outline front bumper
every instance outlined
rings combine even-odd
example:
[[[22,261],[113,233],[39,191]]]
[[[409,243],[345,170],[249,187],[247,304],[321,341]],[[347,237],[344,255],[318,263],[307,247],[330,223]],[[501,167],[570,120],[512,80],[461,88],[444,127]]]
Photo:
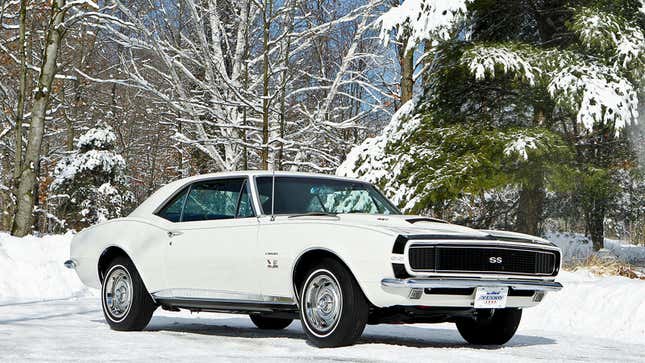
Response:
[[[381,281],[381,286],[389,288],[416,289],[451,288],[465,288],[488,287],[509,287],[516,290],[551,291],[559,291],[563,286],[559,283],[554,281],[534,280],[508,279],[509,280],[499,279],[482,279],[452,278],[439,277],[435,278],[410,278],[406,279],[386,278]]]

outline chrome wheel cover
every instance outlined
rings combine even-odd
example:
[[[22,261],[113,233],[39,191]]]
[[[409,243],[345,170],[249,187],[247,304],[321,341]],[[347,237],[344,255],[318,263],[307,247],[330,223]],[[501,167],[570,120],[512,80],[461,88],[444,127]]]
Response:
[[[306,285],[303,299],[305,316],[308,324],[314,330],[322,334],[331,333],[337,324],[340,318],[342,310],[342,293],[337,280],[331,275],[326,273],[322,273],[311,278]]]
[[[131,278],[127,270],[121,266],[114,266],[108,274],[104,282],[103,297],[105,306],[110,315],[116,319],[121,319],[125,317],[129,311],[132,304],[132,297],[133,291]]]

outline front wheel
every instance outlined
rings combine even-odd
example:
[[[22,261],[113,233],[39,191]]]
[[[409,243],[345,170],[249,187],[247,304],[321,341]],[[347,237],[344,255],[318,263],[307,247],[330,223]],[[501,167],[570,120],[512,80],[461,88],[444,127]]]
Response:
[[[143,330],[149,322],[156,307],[136,269],[133,264],[128,258],[120,256],[115,258],[110,262],[102,284],[101,297],[104,316],[109,325],[113,330],[130,331],[134,331]]]
[[[520,323],[522,313],[522,309],[511,308],[491,310],[490,315],[483,317],[479,317],[476,319],[468,319],[458,320],[456,323],[458,330],[462,337],[469,343],[479,345],[502,345],[509,341],[514,335]]]
[[[317,347],[339,347],[353,344],[361,335],[367,322],[368,314],[368,304],[361,290],[350,271],[337,260],[325,258],[310,268],[305,275],[304,282],[300,289],[300,307],[301,323],[309,341]]]

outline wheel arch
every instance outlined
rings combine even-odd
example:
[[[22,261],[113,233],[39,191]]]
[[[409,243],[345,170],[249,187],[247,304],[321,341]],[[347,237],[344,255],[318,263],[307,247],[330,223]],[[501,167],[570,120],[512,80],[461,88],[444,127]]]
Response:
[[[109,262],[115,258],[121,256],[128,258],[132,264],[136,266],[134,262],[127,252],[122,248],[115,245],[111,245],[103,250],[97,262],[97,271],[100,283],[103,283],[104,275],[107,269]]]
[[[296,304],[299,305],[299,286],[304,282],[305,278],[304,273],[310,264],[323,258],[331,258],[336,260],[344,266],[350,273],[356,282],[364,296],[370,305],[373,305],[356,275],[347,262],[334,251],[324,247],[313,247],[302,252],[294,261],[291,273],[292,288]]]
[[[136,264],[130,256],[126,250],[119,246],[115,245],[110,245],[104,249],[99,258],[97,264],[97,271],[99,280],[102,285],[104,276],[107,271],[108,266],[110,261],[117,257],[121,256],[127,258],[131,262],[140,278],[143,285],[147,293],[151,297],[152,301],[156,303],[154,296],[150,292]]]

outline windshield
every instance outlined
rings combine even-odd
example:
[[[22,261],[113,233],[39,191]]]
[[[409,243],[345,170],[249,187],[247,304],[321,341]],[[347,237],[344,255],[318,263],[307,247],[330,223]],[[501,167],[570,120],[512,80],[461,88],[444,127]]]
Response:
[[[275,176],[275,190],[276,202],[274,208],[274,214],[339,213],[394,214],[401,214],[399,210],[371,185],[366,183],[326,178],[307,177]],[[271,214],[272,176],[258,177],[256,181],[261,206],[265,215]]]

